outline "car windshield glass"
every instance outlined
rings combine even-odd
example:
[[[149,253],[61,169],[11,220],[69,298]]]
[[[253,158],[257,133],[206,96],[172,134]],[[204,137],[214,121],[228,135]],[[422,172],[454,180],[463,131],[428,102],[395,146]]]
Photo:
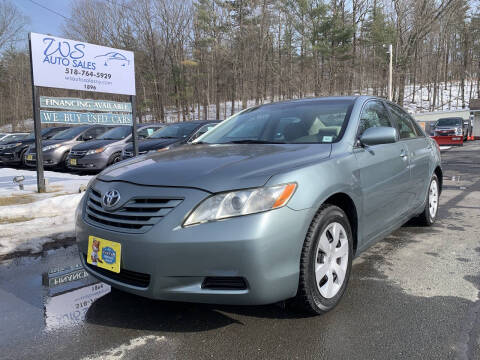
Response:
[[[220,124],[194,142],[211,143],[331,143],[339,140],[344,129],[349,119],[354,100],[346,99],[336,100],[328,99],[297,102],[290,102],[267,105],[251,108],[237,114]]]
[[[8,135],[0,141],[0,143],[4,143],[13,141],[23,139],[25,138],[25,135],[23,134],[11,134],[13,135]]]
[[[86,127],[74,127],[62,131],[56,134],[52,137],[49,139],[54,140],[69,140],[74,138],[81,133],[86,130]]]
[[[129,126],[120,126],[112,129],[97,137],[97,139],[104,140],[120,140],[125,138],[129,135],[131,134],[131,127]]]
[[[437,126],[460,126],[462,122],[461,119],[455,118],[446,118],[442,119],[439,119],[437,123]]]
[[[155,132],[150,136],[148,137],[149,139],[154,138],[154,139],[165,138],[184,138],[188,136],[198,127],[198,123],[177,123],[175,124],[169,125]]]

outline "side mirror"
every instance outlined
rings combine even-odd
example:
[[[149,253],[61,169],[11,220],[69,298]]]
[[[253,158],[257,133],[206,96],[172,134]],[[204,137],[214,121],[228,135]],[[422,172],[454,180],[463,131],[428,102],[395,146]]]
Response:
[[[362,145],[372,146],[375,145],[392,143],[396,142],[397,138],[397,130],[392,127],[373,127],[365,130],[361,136],[359,140]]]
[[[93,139],[94,137],[90,135],[86,136],[83,136],[81,140],[84,141],[88,141]]]

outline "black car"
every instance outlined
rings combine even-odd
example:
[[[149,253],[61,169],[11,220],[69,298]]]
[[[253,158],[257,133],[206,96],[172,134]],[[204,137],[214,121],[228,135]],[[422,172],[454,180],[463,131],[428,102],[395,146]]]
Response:
[[[157,131],[153,134],[139,143],[139,154],[142,155],[151,152],[163,151],[173,147],[179,146],[192,141],[199,137],[218,124],[220,121],[190,121],[188,122],[184,122],[171,124],[162,129]],[[124,159],[133,157],[133,145],[131,144],[125,148],[123,155]]]
[[[5,144],[0,144],[0,162],[10,165],[17,165],[21,164],[25,165],[25,156],[24,156],[30,145],[34,144],[35,140],[35,135],[33,131],[26,137],[22,139],[9,142]],[[41,130],[42,140],[48,140],[56,134],[69,128],[70,127],[62,126],[60,127],[55,127],[45,128]]]
[[[75,145],[71,150],[67,159],[67,167],[71,169],[92,170],[101,170],[121,160],[123,150],[132,140],[132,125],[122,125],[111,129],[93,140]],[[162,124],[139,124],[137,130],[138,139],[143,139],[151,135],[156,131],[165,126]]]

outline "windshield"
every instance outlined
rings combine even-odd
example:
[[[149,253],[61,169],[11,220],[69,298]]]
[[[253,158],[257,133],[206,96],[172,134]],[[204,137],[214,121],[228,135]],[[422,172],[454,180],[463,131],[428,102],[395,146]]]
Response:
[[[183,138],[187,137],[198,127],[198,123],[177,123],[175,124],[169,125],[153,133],[148,139],[171,138]]]
[[[120,126],[112,129],[97,137],[97,139],[104,140],[120,140],[125,138],[129,135],[131,134],[131,126]]]
[[[462,119],[458,118],[442,118],[444,119],[439,119],[436,125],[437,126],[461,126],[462,122]]]
[[[82,126],[83,127],[75,127],[64,130],[56,134],[52,137],[49,139],[54,140],[69,140],[74,138],[85,130],[87,128]]]
[[[4,138],[0,140],[0,143],[5,143],[17,140],[24,139],[26,135],[24,134],[10,134],[12,135],[8,135]]]
[[[249,109],[239,113],[218,125],[194,142],[209,143],[330,143],[337,141],[341,138],[342,132],[348,121],[354,100],[330,100],[325,100],[281,103],[261,106]]]

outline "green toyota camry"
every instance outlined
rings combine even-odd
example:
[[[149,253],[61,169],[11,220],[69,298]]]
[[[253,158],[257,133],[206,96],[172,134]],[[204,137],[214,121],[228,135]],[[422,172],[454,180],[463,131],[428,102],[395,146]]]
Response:
[[[76,235],[81,261],[91,275],[121,290],[154,299],[223,304],[267,304],[285,300],[304,311],[320,314],[332,309],[340,300],[346,289],[354,257],[414,217],[428,227],[436,220],[442,184],[442,173],[439,149],[411,117],[398,105],[376,97],[360,96],[304,99],[262,105],[247,109],[224,121],[191,144],[121,162],[108,168],[91,181],[76,214]]]

